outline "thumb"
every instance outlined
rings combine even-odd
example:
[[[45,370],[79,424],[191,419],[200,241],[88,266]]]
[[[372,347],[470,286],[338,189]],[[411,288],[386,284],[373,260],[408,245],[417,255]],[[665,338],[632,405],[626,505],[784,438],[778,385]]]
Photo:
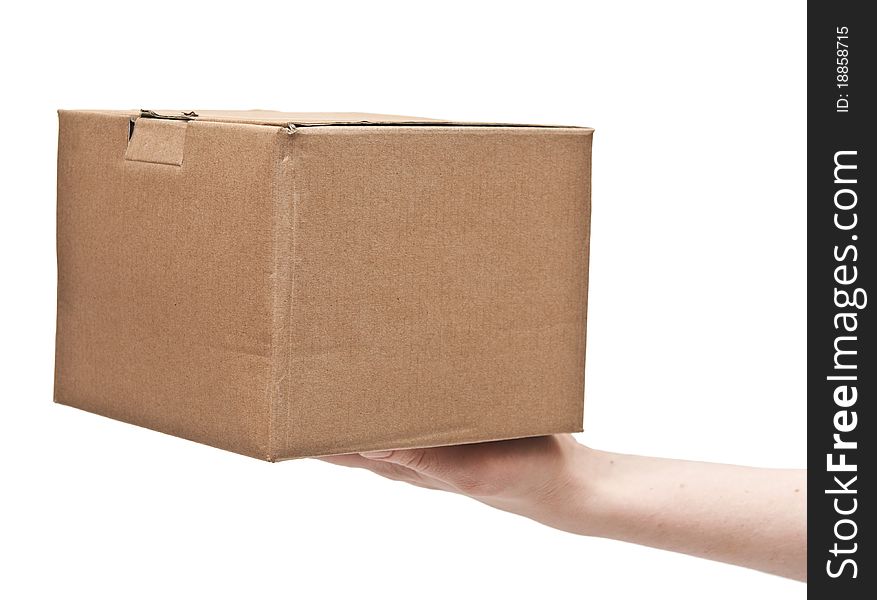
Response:
[[[407,450],[392,450],[365,452],[361,453],[363,457],[371,460],[375,460],[399,465],[420,473],[428,475],[436,475],[439,469],[436,457],[436,453],[434,449],[409,449]]]

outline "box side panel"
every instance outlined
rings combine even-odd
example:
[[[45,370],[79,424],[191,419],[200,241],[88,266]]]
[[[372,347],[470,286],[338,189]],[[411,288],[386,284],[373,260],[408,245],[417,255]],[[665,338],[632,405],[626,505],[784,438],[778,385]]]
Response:
[[[272,382],[272,301],[275,276],[275,192],[279,136],[286,135],[276,128],[208,123],[177,123],[134,130],[135,151],[129,152],[129,121],[128,117],[76,112],[61,112],[58,175],[58,312],[55,401],[163,432],[260,458],[269,458],[269,400]]]
[[[295,135],[294,247],[289,394],[277,421],[280,458],[472,442],[582,430],[587,269],[590,210],[590,131],[470,128],[338,127],[300,129]]]

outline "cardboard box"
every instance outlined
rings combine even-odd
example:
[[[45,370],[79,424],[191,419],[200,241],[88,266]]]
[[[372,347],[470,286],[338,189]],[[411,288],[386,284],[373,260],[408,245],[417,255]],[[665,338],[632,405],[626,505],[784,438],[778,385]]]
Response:
[[[159,431],[266,460],[377,450],[455,444],[582,430],[590,196],[591,128],[456,123],[386,115],[247,112],[60,111],[58,170],[58,296],[55,401]]]

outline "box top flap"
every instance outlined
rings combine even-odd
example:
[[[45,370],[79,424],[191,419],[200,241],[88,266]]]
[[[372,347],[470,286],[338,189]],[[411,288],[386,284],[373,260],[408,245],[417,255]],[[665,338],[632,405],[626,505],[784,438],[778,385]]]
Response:
[[[589,130],[591,128],[551,125],[485,122],[464,122],[408,116],[350,112],[300,113],[263,110],[202,110],[190,111],[168,110],[143,110],[85,110],[77,112],[92,112],[128,116],[132,118],[140,117],[263,125],[284,126],[373,125],[415,125],[440,126],[520,127],[571,128]]]

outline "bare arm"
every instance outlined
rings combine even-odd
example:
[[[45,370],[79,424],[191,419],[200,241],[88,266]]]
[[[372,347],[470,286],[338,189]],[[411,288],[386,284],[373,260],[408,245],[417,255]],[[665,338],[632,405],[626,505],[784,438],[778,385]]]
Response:
[[[616,454],[594,450],[578,444],[572,436],[563,435],[451,447],[347,455],[324,458],[332,463],[369,469],[383,476],[425,487],[465,494],[484,503],[572,533],[616,539],[730,563],[804,581],[806,574],[806,471],[765,469]]]

